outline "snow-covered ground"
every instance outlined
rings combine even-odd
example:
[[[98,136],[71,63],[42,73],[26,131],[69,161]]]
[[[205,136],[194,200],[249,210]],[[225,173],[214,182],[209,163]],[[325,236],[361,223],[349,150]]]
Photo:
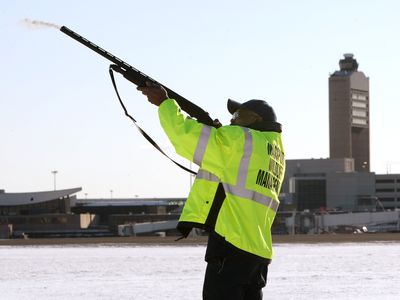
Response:
[[[158,299],[201,299],[201,294],[204,272],[206,265],[203,259],[205,250],[205,246],[136,246],[120,245],[64,246],[32,246],[20,247],[6,246],[0,247],[0,299]],[[400,243],[352,243],[348,244],[276,244],[274,260],[269,269],[268,285],[264,290],[264,299],[364,299],[400,299]]]

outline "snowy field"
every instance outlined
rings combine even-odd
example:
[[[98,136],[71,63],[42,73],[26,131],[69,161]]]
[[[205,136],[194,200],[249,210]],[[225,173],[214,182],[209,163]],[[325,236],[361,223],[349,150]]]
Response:
[[[136,246],[119,244],[112,246],[108,245],[76,246],[0,246],[0,299],[133,299],[137,300],[154,299],[201,299],[203,276],[206,265],[203,259],[205,250],[205,246]],[[326,299],[400,299],[400,243],[349,243],[345,244],[275,244],[275,259],[270,267],[267,287],[264,290],[264,299],[311,299],[315,300]]]

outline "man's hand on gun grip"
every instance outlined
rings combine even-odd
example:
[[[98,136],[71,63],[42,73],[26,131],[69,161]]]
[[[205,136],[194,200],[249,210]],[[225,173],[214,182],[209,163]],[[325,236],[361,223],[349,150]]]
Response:
[[[149,102],[157,106],[158,106],[165,100],[169,98],[167,92],[163,86],[155,84],[147,80],[146,85],[147,86],[137,87],[137,90],[141,91],[145,96],[147,96]]]

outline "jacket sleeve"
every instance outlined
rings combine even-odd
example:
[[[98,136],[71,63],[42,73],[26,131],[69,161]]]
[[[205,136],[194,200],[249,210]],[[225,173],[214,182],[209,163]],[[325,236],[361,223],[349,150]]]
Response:
[[[159,114],[160,122],[163,128],[178,154],[187,159],[197,164],[202,168],[212,173],[221,178],[223,169],[226,164],[234,164],[238,162],[232,158],[236,157],[237,151],[243,151],[243,131],[237,126],[225,126],[217,129],[213,127],[200,123],[195,120],[188,117],[182,113],[180,108],[174,99],[167,99],[159,107]]]

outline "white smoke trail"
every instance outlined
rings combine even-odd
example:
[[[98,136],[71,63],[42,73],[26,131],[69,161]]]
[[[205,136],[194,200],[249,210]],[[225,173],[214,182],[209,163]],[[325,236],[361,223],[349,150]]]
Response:
[[[61,27],[61,26],[51,23],[36,20],[32,20],[30,19],[26,18],[20,21],[20,23],[24,26],[34,29],[47,28],[53,28],[60,29]]]

